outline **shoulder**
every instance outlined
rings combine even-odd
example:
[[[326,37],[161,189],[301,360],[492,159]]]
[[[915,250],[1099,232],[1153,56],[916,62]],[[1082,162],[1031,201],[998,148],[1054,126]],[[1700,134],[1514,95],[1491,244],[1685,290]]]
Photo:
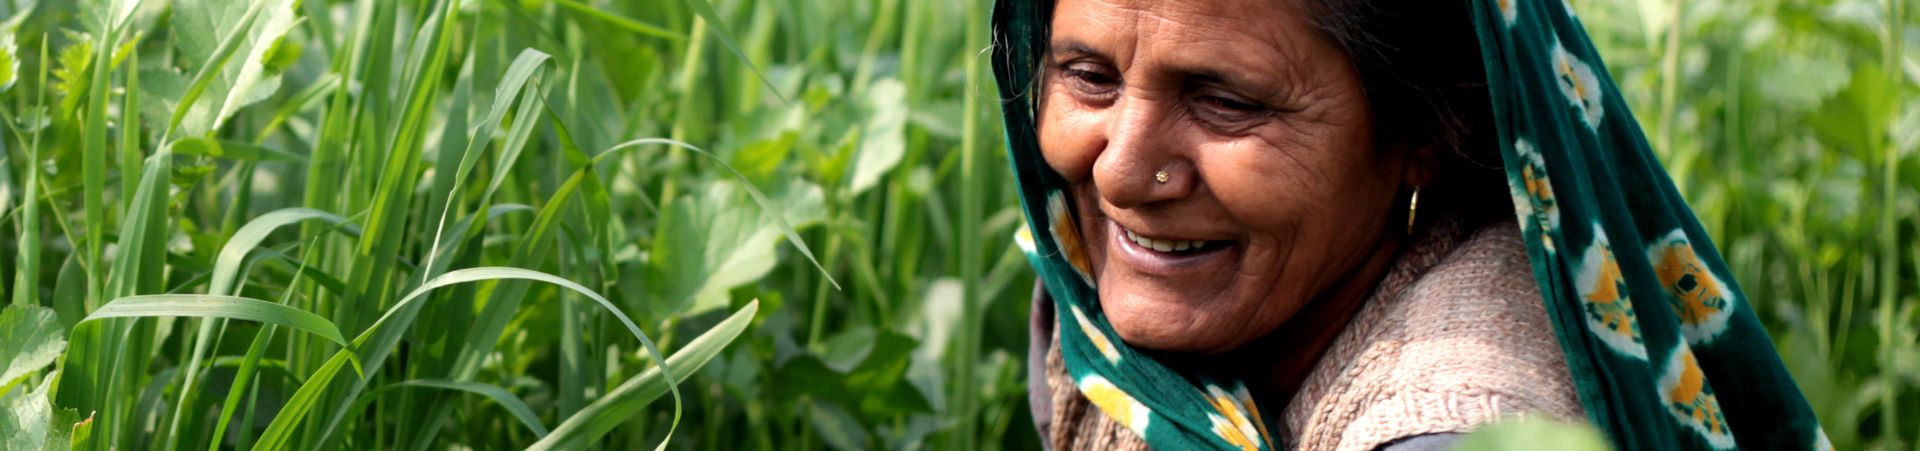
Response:
[[[1390,386],[1406,392],[1405,397],[1419,406],[1432,407],[1443,398],[1450,399],[1448,415],[1476,421],[1513,413],[1540,413],[1572,419],[1582,415],[1562,349],[1553,330],[1518,229],[1509,220],[1480,228],[1448,257],[1421,276],[1403,293],[1394,313],[1399,329],[1389,336],[1400,342]]]
[[[1516,227],[1509,221],[1481,226],[1399,287],[1383,286],[1324,357],[1285,415],[1305,449],[1371,449],[1404,437],[1443,432],[1464,432],[1477,425],[1510,415],[1535,414],[1569,420],[1584,418],[1563,355],[1544,308],[1525,249]]]

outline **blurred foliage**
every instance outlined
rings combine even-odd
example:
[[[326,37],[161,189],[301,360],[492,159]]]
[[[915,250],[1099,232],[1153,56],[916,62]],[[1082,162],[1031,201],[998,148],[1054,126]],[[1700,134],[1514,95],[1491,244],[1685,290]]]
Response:
[[[566,436],[625,450],[659,443],[675,418],[653,365],[656,358],[618,320],[628,315],[677,360],[688,350],[715,353],[680,386],[685,412],[669,449],[1033,449],[1023,374],[1031,274],[1010,238],[1020,221],[985,57],[989,0],[253,0],[0,0],[0,228],[20,238],[0,241],[7,367],[0,394],[0,426],[11,447],[66,441],[80,447],[248,447],[265,434],[285,432],[290,447],[490,449],[529,446],[542,438],[520,412]],[[1920,88],[1920,9],[1904,0],[1572,0],[1657,150],[1736,272],[1838,449],[1911,449],[1920,434]],[[221,274],[235,279],[231,294],[311,311],[352,338],[430,279],[481,266],[516,266],[580,283],[583,292],[492,279],[433,291],[390,346],[365,349],[366,379],[335,364],[336,380],[305,419],[279,417],[340,348],[314,335],[238,320],[79,321],[125,295],[215,292]],[[261,239],[241,270],[215,268],[224,248],[292,206],[347,224],[305,223]],[[1560,426],[1523,423],[1474,436],[1509,444],[1561,433]],[[721,319],[756,298],[760,306],[732,346],[701,333],[740,323]],[[273,4],[249,22],[248,7]]]
[[[1611,449],[1598,430],[1587,424],[1569,424],[1533,417],[1525,417],[1497,422],[1480,427],[1451,445],[1450,449],[1457,451],[1515,451],[1549,449],[1560,451],[1605,451]]]
[[[1920,444],[1920,293],[1920,135],[1920,8],[1909,0],[1577,1],[1573,4],[1671,174],[1722,251],[1826,429],[1836,449],[1909,449]]]

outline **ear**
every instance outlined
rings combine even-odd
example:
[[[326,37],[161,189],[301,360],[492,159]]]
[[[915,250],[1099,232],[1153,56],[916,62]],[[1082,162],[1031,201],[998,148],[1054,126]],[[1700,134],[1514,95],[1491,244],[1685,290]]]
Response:
[[[1402,167],[1401,180],[1402,186],[1412,188],[1423,187],[1433,182],[1440,172],[1440,161],[1432,144],[1422,144],[1405,145],[1401,149]]]

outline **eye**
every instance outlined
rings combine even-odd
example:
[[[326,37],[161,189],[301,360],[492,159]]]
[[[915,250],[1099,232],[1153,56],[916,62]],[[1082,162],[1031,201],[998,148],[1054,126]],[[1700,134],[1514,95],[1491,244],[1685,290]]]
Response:
[[[1120,85],[1117,75],[1111,68],[1101,64],[1089,62],[1071,62],[1059,68],[1060,73],[1064,80],[1076,95],[1084,97],[1090,100],[1108,100],[1118,92]]]
[[[1216,95],[1200,95],[1195,100],[1195,111],[1202,118],[1211,121],[1230,125],[1252,121],[1268,115],[1272,110],[1268,107],[1255,101],[1243,100],[1232,96]]]

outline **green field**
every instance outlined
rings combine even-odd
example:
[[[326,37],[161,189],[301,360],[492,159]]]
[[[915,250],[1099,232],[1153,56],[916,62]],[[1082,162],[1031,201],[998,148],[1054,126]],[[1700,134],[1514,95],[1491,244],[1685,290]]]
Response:
[[[988,59],[987,0],[0,0],[0,231],[0,303],[0,449],[651,449],[1036,449],[1025,398],[1026,319],[1033,275],[1010,239],[1021,221],[1004,151]],[[1920,8],[1911,0],[1573,0],[1662,158],[1732,266],[1839,450],[1920,448]]]

